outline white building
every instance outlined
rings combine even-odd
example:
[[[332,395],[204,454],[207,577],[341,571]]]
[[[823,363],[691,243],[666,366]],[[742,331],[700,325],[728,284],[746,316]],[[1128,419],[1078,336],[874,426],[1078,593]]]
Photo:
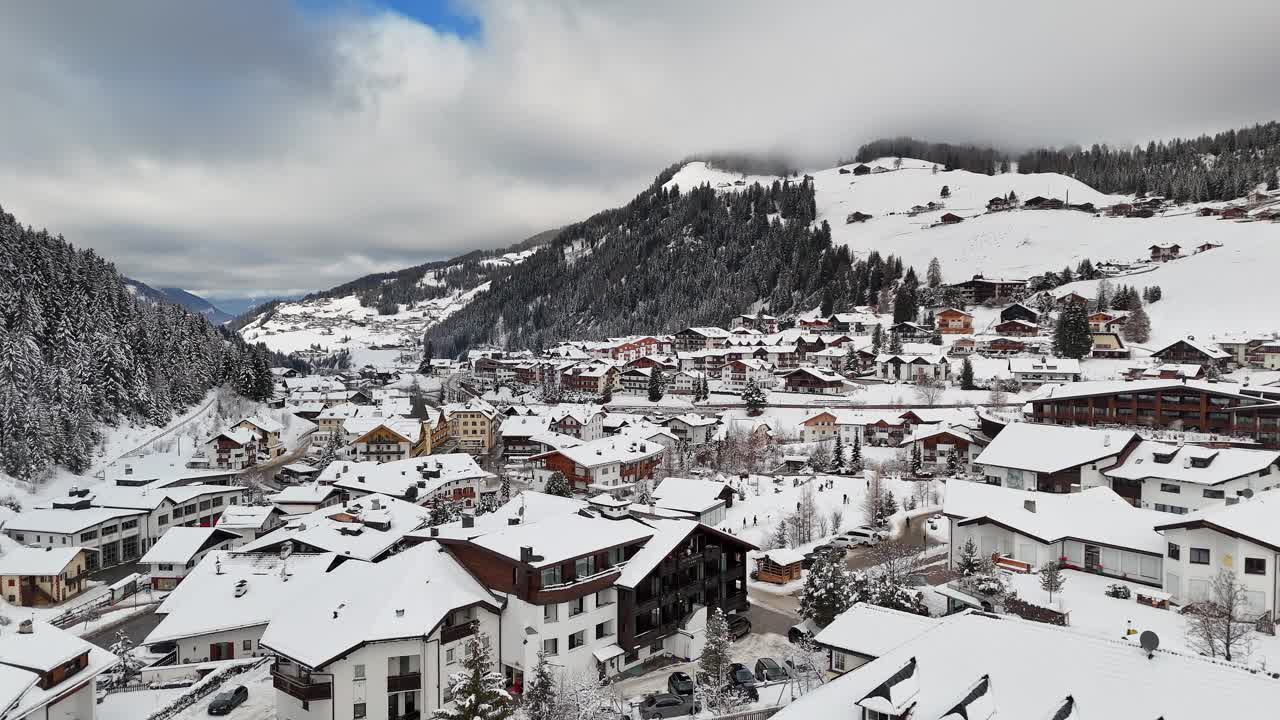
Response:
[[[354,499],[373,494],[384,495],[420,505],[427,505],[437,498],[446,499],[468,507],[475,507],[484,492],[494,492],[497,488],[497,476],[482,469],[471,455],[464,453],[448,453],[388,462],[353,462],[339,461],[332,463],[321,473],[319,480],[320,485],[331,485],[345,492],[348,498]]]
[[[426,524],[431,514],[426,508],[383,495],[372,495],[336,506],[324,507],[305,515],[290,517],[282,527],[239,548],[240,552],[251,553],[259,552],[278,553],[286,544],[295,551],[312,553],[333,552],[348,558],[372,562],[391,554],[410,532]]]
[[[314,482],[306,484],[285,487],[280,493],[268,496],[268,500],[287,517],[308,514],[320,509],[337,505],[342,502],[343,491],[332,486]]]
[[[244,541],[254,540],[270,532],[283,524],[284,513],[277,507],[273,505],[261,506],[238,505],[227,508],[221,515],[216,525],[218,529],[225,530],[239,534]]]
[[[859,602],[837,617],[813,637],[817,645],[829,651],[827,670],[837,674],[846,673],[887,654],[903,643],[935,627],[941,620],[929,617]]]
[[[1280,561],[1280,494],[1267,492],[1232,504],[1205,508],[1171,522],[1157,526],[1167,540],[1164,589],[1178,604],[1209,600],[1212,579],[1222,568],[1233,571],[1245,587],[1249,610],[1259,616],[1269,612],[1274,620],[1280,611],[1277,568]]]
[[[118,663],[116,656],[70,633],[45,622],[27,619],[0,628],[0,718],[7,720],[95,720],[97,708],[95,678]]]
[[[943,512],[950,522],[950,563],[953,567],[967,541],[973,539],[981,557],[1001,556],[1000,565],[1018,572],[1033,572],[1047,563],[1065,558],[1066,566],[1158,587],[1163,583],[1162,560],[1165,550],[1164,538],[1153,528],[1168,517],[1154,511],[1135,508],[1107,487],[1095,487],[1078,493],[1062,494],[1040,493],[999,487],[973,482],[952,482],[948,484]]]
[[[271,617],[294,606],[297,596],[305,593],[309,580],[325,574],[338,557],[332,553],[313,555],[296,553],[285,559],[276,554],[243,554],[235,552],[215,551],[204,558],[164,600],[155,613],[162,619],[143,641],[143,645],[175,643],[175,662],[181,664],[267,655],[258,643]]]
[[[172,590],[207,555],[212,552],[231,549],[244,542],[239,534],[226,530],[209,527],[172,527],[167,530],[138,562],[149,567],[152,588],[156,590]]]
[[[975,460],[987,483],[1011,488],[1056,493],[1066,493],[1111,484],[1103,473],[1117,464],[1121,455],[1140,441],[1135,432],[1023,423],[1013,423],[1003,428]]]
[[[881,354],[875,358],[875,376],[883,380],[916,382],[922,379],[938,381],[944,381],[950,377],[950,364],[946,355],[935,355]]]
[[[715,417],[707,417],[694,413],[687,413],[666,419],[660,423],[671,431],[677,438],[693,446],[706,444],[714,438],[715,430],[719,423],[719,419]]]
[[[128,509],[90,507],[86,501],[82,507],[25,510],[12,516],[4,525],[4,533],[17,542],[34,547],[61,548],[79,546],[99,551],[87,555],[87,569],[91,571],[106,565],[113,565],[140,557],[149,537],[144,532],[144,525],[147,515],[145,511]],[[104,548],[111,548],[110,562],[104,563],[102,556]]]
[[[1280,480],[1277,465],[1280,461],[1280,452],[1237,448],[1212,448],[1189,445],[1178,445],[1153,441],[1142,441],[1116,466],[1103,472],[1116,492],[1145,508],[1181,514],[1199,509],[1220,506],[1227,502],[1274,487]]]
[[[742,392],[750,381],[762,388],[771,388],[777,384],[777,379],[774,373],[774,366],[767,361],[749,358],[733,360],[725,364],[720,370],[720,376],[724,389],[733,392]]]
[[[503,603],[437,543],[426,543],[376,563],[346,562],[329,573],[306,581],[291,606],[276,613],[262,635],[261,645],[279,658],[273,668],[277,717],[295,720],[390,720],[409,717],[429,717],[433,711],[452,704],[447,682],[450,674],[464,670],[465,646],[474,622],[492,646],[526,636],[519,623],[509,623],[504,634],[498,620]]]
[[[1014,379],[1024,386],[1036,386],[1048,383],[1067,383],[1079,381],[1081,377],[1080,361],[1076,359],[1040,356],[1042,357],[1015,357],[1009,359],[1009,369]]]
[[[666,477],[652,490],[653,505],[657,508],[679,511],[704,524],[714,527],[724,522],[727,510],[732,504],[735,493],[726,483],[698,478]]]

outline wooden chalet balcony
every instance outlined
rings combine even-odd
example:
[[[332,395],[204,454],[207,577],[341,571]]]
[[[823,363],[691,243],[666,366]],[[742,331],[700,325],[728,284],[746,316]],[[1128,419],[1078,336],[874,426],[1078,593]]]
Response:
[[[317,682],[312,680],[308,677],[300,676],[287,671],[282,671],[279,665],[275,665],[272,670],[273,687],[299,700],[309,701],[328,700],[332,699],[332,685],[331,681]]]
[[[471,628],[470,623],[464,623],[459,625],[449,626],[441,628],[441,644],[446,644],[468,637],[471,633]]]
[[[420,673],[415,672],[406,674],[387,677],[387,688],[388,692],[392,692],[415,691],[421,689],[422,685]]]

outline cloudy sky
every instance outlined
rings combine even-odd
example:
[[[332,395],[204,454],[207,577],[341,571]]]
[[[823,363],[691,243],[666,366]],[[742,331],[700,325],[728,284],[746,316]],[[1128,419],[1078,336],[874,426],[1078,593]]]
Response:
[[[285,293],[325,288],[360,275],[512,242],[628,200],[670,162],[707,150],[785,151],[817,167],[880,134],[908,134],[948,141],[991,141],[1005,145],[1132,142],[1280,119],[1280,7],[1272,0],[1221,0],[1215,4],[1138,0],[1052,4],[1003,1],[827,2],[537,0],[447,1],[120,0],[113,2],[0,0],[0,134],[0,207],[114,259],[124,272],[155,285],[174,285],[214,297]]]

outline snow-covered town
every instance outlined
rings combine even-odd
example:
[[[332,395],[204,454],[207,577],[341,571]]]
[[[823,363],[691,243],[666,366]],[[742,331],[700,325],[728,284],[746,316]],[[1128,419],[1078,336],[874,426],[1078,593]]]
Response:
[[[122,0],[111,3],[10,3],[0,24],[0,430],[0,720],[1188,720],[1280,717],[1280,109],[1280,4],[1222,0],[1207,14],[1185,3],[967,5],[963,3],[585,3],[578,0],[395,0],[186,3]]]

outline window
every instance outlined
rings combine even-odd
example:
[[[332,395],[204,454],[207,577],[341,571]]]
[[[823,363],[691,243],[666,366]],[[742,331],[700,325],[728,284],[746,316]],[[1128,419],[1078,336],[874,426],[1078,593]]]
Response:
[[[135,519],[131,520],[122,521],[121,526],[122,530],[127,530],[136,528],[138,525],[138,521]]]
[[[210,509],[211,505],[211,500],[204,500],[199,502],[199,510],[205,510]]]
[[[595,604],[597,608],[606,606],[614,603],[613,588],[606,588],[596,593],[595,600]]]
[[[558,604],[553,603],[544,606],[544,623],[553,623],[558,621]]]
[[[562,583],[561,576],[561,567],[558,565],[550,568],[543,569],[541,573],[541,586],[546,587]]]
[[[253,647],[253,639],[244,639],[242,642],[242,650],[248,652],[252,651]]]
[[[595,627],[595,639],[601,639],[613,635],[612,625],[612,621],[606,621],[598,624]]]
[[[869,710],[864,710],[864,716],[865,720],[899,720],[898,716],[889,714],[867,709]]]
[[[578,578],[586,577],[594,574],[595,568],[594,556],[586,557],[575,560],[575,573]]]
[[[169,519],[167,515],[159,515],[158,518],[158,524],[163,525],[167,524]]]
[[[584,598],[580,597],[569,603],[569,617],[574,617],[585,612],[585,603]]]
[[[1168,547],[1167,556],[1171,559],[1180,559],[1180,546],[1176,544],[1172,543],[1168,543]]]
[[[543,653],[549,656],[553,656],[558,654],[558,638],[549,638],[543,640]]]
[[[1266,571],[1265,558],[1245,558],[1245,574],[1260,575],[1265,575]]]
[[[174,566],[171,564],[159,564],[159,570],[164,571],[172,571]]]
[[[569,636],[568,645],[570,650],[578,648],[585,644],[585,631],[579,631]]]
[[[358,720],[366,717],[366,704],[362,702],[353,704],[353,719]]]
[[[1161,483],[1160,488],[1162,492],[1174,494],[1180,494],[1181,486],[1174,483]]]
[[[418,672],[419,666],[419,657],[414,655],[388,657],[388,661],[387,676],[400,676],[413,674]]]
[[[353,667],[353,680],[363,680],[366,676],[366,666],[363,664],[355,664]]]
[[[650,655],[661,653],[664,651],[663,643],[660,639],[651,643],[649,649]]]
[[[1211,499],[1223,499],[1225,496],[1225,491],[1218,489],[1203,489],[1203,497]]]
[[[834,670],[843,671],[846,669],[846,662],[844,653],[836,651],[832,653],[832,667]]]
[[[98,534],[96,530],[94,531],[87,531],[80,534],[80,541],[83,542],[97,538]],[[37,536],[37,541],[39,540]]]
[[[1203,548],[1190,548],[1190,564],[1209,564],[1210,553],[1209,549]]]
[[[213,507],[217,507],[222,506],[223,502],[223,498],[219,496],[220,497],[214,497],[211,501]]]
[[[450,665],[455,663],[455,648],[447,648],[445,655],[446,665]]]

